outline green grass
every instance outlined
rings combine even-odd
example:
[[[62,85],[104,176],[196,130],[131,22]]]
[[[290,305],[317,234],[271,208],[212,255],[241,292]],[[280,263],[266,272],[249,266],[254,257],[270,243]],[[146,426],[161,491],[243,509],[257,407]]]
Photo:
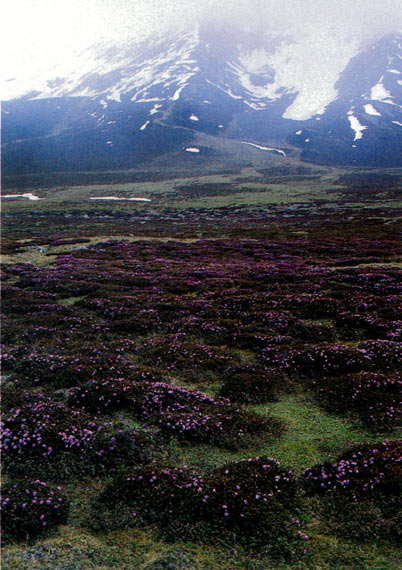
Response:
[[[194,445],[187,443],[182,443],[172,440],[170,446],[170,457],[181,463],[199,469],[208,471],[227,462],[264,455],[274,457],[282,464],[299,474],[312,465],[333,459],[353,443],[364,443],[375,442],[380,439],[393,438],[392,434],[382,434],[378,436],[365,430],[359,421],[355,422],[326,412],[316,404],[308,394],[297,392],[283,396],[278,402],[256,406],[252,406],[248,408],[264,416],[273,416],[283,421],[286,427],[285,432],[278,438],[260,436],[257,440],[252,440],[241,449],[234,451],[214,447],[204,444]]]
[[[285,433],[280,440],[274,442],[271,448],[272,455],[285,465],[291,467],[295,472],[299,473],[311,465],[335,458],[339,454],[349,445],[354,442],[359,443],[377,441],[378,437],[366,431],[359,421],[354,422],[326,412],[316,404],[308,394],[297,393],[287,395],[278,402],[270,404],[263,409],[256,407],[256,411],[268,413],[284,421],[287,427]],[[381,438],[385,439],[383,433]]]
[[[104,570],[114,568],[121,570],[146,570],[166,568],[193,570],[231,570],[238,569],[253,570],[401,570],[399,553],[395,547],[373,541],[367,544],[336,537],[332,532],[330,523],[321,517],[320,504],[311,502],[311,517],[307,524],[311,539],[306,557],[299,561],[274,563],[262,554],[257,556],[225,544],[204,545],[180,542],[169,544],[160,539],[153,528],[129,529],[108,534],[93,534],[84,528],[88,497],[95,494],[105,483],[95,481],[89,486],[83,481],[63,486],[72,503],[69,525],[61,527],[55,534],[31,544],[10,545],[4,549],[1,570]],[[30,213],[38,210],[47,213],[64,213],[84,209],[96,214],[110,210],[125,213],[160,209],[167,206],[182,209],[195,207],[216,208],[232,205],[290,205],[303,202],[314,206],[314,200],[338,200],[339,196],[335,181],[341,172],[335,168],[316,181],[296,181],[289,184],[247,183],[247,178],[260,176],[254,168],[245,168],[241,173],[189,176],[156,182],[72,186],[38,191],[45,199],[39,202],[11,201],[3,203],[3,213]],[[272,415],[282,420],[287,428],[280,438],[263,437],[257,440],[251,440],[241,449],[232,451],[207,445],[196,445],[172,440],[166,452],[166,460],[206,471],[230,461],[265,455],[274,457],[297,474],[314,464],[333,459],[353,443],[370,442],[396,437],[389,434],[374,435],[367,432],[359,421],[329,414],[317,405],[309,394],[300,390],[284,395],[278,402],[248,407],[264,415]],[[176,199],[175,187],[192,183],[230,183],[251,188],[240,194],[222,195],[195,199],[191,197]],[[36,265],[48,265],[54,260],[53,256],[75,248],[75,244],[49,248],[43,253],[36,249],[3,257],[3,263],[30,262]],[[133,225],[133,234],[120,233],[117,226],[110,234],[106,225],[89,236],[92,244],[109,239],[172,239],[172,237],[140,236],[140,227]],[[134,202],[98,203],[88,199],[90,195],[114,195],[116,190],[120,195],[152,196],[152,202],[143,204]],[[353,203],[353,208],[398,205],[395,200]],[[129,427],[140,427],[123,413],[118,418]],[[218,383],[207,387],[193,386],[216,396]],[[81,297],[71,297],[59,302],[72,306]],[[348,207],[348,200],[344,198],[336,204],[341,207]],[[299,228],[297,233],[309,235],[307,230]],[[249,355],[245,350],[242,355],[246,361]],[[21,230],[16,226],[14,237]]]
[[[41,540],[32,545],[21,544],[8,547],[3,553],[1,570],[102,570],[118,568],[120,570],[155,570],[170,569],[185,570],[274,570],[400,570],[400,553],[397,548],[387,545],[357,543],[352,541],[342,540],[323,534],[319,524],[311,523],[308,553],[300,560],[289,562],[275,562],[263,555],[255,556],[245,552],[240,548],[231,548],[224,544],[206,545],[179,542],[168,544],[159,539],[152,528],[144,529],[130,529],[103,535],[94,535],[80,528],[65,526],[59,529],[58,534]]]

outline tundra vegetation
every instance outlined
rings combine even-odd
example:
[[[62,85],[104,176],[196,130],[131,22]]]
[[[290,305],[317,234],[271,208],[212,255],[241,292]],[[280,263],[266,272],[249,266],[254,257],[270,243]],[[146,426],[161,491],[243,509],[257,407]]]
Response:
[[[400,430],[402,422],[401,214],[397,182],[391,188],[369,185],[373,174],[303,171],[301,176],[268,170],[256,173],[246,190],[246,177],[237,172],[212,179],[152,181],[149,202],[88,203],[85,185],[68,189],[29,186],[43,201],[3,200],[2,368],[2,511],[3,569],[10,569],[234,569],[397,570],[400,561],[402,468]],[[15,180],[15,188],[21,188],[25,180]]]

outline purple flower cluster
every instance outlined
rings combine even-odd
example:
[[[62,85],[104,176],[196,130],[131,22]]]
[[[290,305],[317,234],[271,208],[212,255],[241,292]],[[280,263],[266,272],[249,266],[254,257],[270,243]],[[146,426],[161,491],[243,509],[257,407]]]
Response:
[[[276,502],[289,509],[296,508],[297,483],[292,471],[282,468],[276,459],[268,457],[256,457],[227,464],[213,471],[208,481],[212,491],[210,500],[213,504],[217,516],[224,517],[226,524],[232,524],[239,527],[244,522],[253,518],[259,510],[265,511]]]
[[[5,464],[11,463],[20,454],[24,453],[48,459],[51,455],[59,453],[65,450],[74,451],[80,454],[84,452],[97,433],[102,428],[90,418],[83,416],[79,410],[73,410],[60,403],[54,402],[49,398],[40,395],[18,408],[11,409],[2,422],[2,432],[1,441]]]
[[[140,524],[144,521],[155,522],[164,527],[174,524],[176,528],[180,525],[195,525],[203,523],[208,525],[209,530],[218,529],[220,533],[227,531],[238,531],[248,540],[262,539],[265,544],[271,540],[273,536],[284,534],[289,531],[295,539],[308,540],[308,536],[301,532],[299,523],[294,516],[298,506],[298,485],[293,473],[281,467],[274,458],[264,457],[257,457],[224,465],[203,477],[184,467],[167,468],[157,464],[153,464],[116,478],[101,494],[92,507],[98,509],[101,503],[103,508],[114,509],[116,505],[123,504],[128,507],[133,518],[132,524]]]
[[[31,538],[41,534],[48,530],[66,522],[68,511],[68,503],[60,487],[54,488],[39,480],[27,482],[22,482],[12,485],[7,485],[3,490],[0,498],[2,521],[2,540],[6,543],[27,538],[27,536]]]
[[[223,383],[221,387],[220,394],[234,401],[246,403],[261,403],[276,400],[279,394],[289,388],[290,384],[289,378],[283,373],[279,373],[275,368],[271,368],[261,365],[249,365],[246,364],[229,368],[223,375]]]
[[[319,398],[332,410],[338,412],[352,411],[357,412],[365,423],[374,430],[385,429],[394,429],[402,424],[402,375],[398,372],[393,372],[387,374],[375,372],[362,372],[324,380],[317,383]]]
[[[308,469],[302,474],[310,490],[315,493],[324,494],[329,492],[339,494],[348,494],[354,501],[365,500],[371,496],[400,496],[402,489],[402,441],[385,441],[375,446],[365,445],[357,446],[339,457],[335,463],[327,462]]]
[[[208,372],[208,371],[221,372],[225,370],[229,365],[236,363],[239,359],[236,355],[226,350],[218,349],[214,347],[189,339],[185,332],[173,335],[157,336],[149,337],[142,343],[137,352],[145,362],[152,363],[152,366],[170,371],[179,372],[184,370]]]
[[[207,441],[219,444],[232,444],[237,440],[238,444],[246,434],[260,432],[269,427],[269,423],[254,415],[247,413],[241,408],[235,407],[227,398],[214,399],[201,392],[190,390],[161,382],[148,385],[142,398],[133,403],[140,417],[146,422],[155,423],[160,426],[163,431],[174,434],[182,438],[194,441]]]
[[[121,376],[129,374],[135,365],[121,354],[109,351],[105,345],[86,346],[82,345],[79,351],[66,355],[61,347],[51,351],[38,351],[33,348],[17,360],[8,357],[6,364],[20,380],[32,382],[39,385],[46,384],[55,384],[59,387],[72,387],[96,377],[109,376]]]

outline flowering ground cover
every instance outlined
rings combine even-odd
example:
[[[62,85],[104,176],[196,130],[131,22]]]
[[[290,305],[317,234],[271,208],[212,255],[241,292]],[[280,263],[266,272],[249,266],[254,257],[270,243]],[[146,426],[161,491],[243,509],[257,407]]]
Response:
[[[347,523],[346,530],[358,536],[369,536],[379,531],[391,533],[399,540],[402,535],[402,524],[400,499],[402,490],[402,441],[384,441],[376,445],[365,445],[357,446],[338,457],[334,463],[326,462],[308,469],[303,474],[309,492],[331,497],[331,506],[335,514],[335,518]],[[374,527],[369,529],[359,528],[365,523]],[[354,525],[350,523],[355,518]]]
[[[66,522],[68,511],[68,502],[61,487],[54,488],[39,480],[33,480],[5,486],[2,490],[1,500],[2,514],[2,540],[7,543],[16,539],[24,540],[28,537],[36,537],[61,524]]]
[[[144,435],[134,430],[123,429],[117,425],[102,423],[95,417],[89,415],[79,408],[73,409],[60,402],[56,402],[39,394],[25,394],[18,406],[11,409],[3,415],[1,440],[3,469],[8,475],[23,476],[29,473],[58,479],[70,479],[88,473],[104,472],[124,463],[132,464],[147,462],[147,439]]]
[[[300,530],[300,521],[296,516],[299,511],[298,484],[292,472],[282,468],[275,459],[267,457],[258,457],[226,464],[203,477],[186,467],[180,468],[153,464],[118,477],[107,486],[91,505],[93,528],[117,528],[127,524],[131,526],[143,525],[145,521],[156,523],[164,532],[177,536],[205,539],[210,535],[219,534],[229,540],[238,534],[243,543],[253,542],[254,547],[263,544],[273,554],[286,549],[283,539],[289,540],[301,547],[310,538]]]
[[[99,205],[85,213],[72,210],[66,219],[61,211],[12,213],[8,219],[7,262],[4,267],[2,358],[3,373],[2,454],[5,479],[2,503],[7,542],[36,539],[51,527],[57,535],[79,527],[90,536],[129,536],[135,544],[140,532],[155,533],[155,540],[223,548],[225,552],[257,552],[250,568],[269,568],[274,557],[284,557],[291,568],[348,568],[340,562],[320,563],[330,550],[332,527],[361,541],[356,528],[372,521],[377,533],[364,538],[370,541],[380,537],[391,551],[400,537],[399,506],[401,399],[401,253],[396,212],[387,209],[368,213],[353,209],[343,217],[329,210],[241,207],[127,212]],[[302,430],[303,414],[279,414],[284,402],[296,401],[304,393],[323,415],[354,430],[342,452],[316,429],[308,443],[321,462],[312,465],[300,458],[295,469],[285,447],[293,445],[287,435]],[[43,512],[22,496],[32,488],[46,507]],[[63,486],[63,508],[51,510],[56,487]],[[281,465],[271,456],[270,449],[282,450]],[[40,246],[40,258],[28,257]],[[355,521],[347,518],[348,502]],[[222,568],[240,566],[233,560]]]

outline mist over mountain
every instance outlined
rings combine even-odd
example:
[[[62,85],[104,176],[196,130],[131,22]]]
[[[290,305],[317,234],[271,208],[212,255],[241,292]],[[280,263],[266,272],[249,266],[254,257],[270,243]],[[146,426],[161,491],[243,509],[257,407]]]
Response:
[[[162,156],[171,161],[191,160],[200,162],[213,158],[225,160],[225,142],[236,143],[265,156],[294,157],[315,163],[366,166],[400,166],[402,157],[402,33],[396,32],[363,44],[351,35],[344,37],[317,35],[313,44],[301,33],[259,33],[255,26],[229,28],[222,22],[213,25],[209,22],[182,30],[154,33],[146,39],[102,42],[83,50],[74,69],[62,76],[55,69],[52,75],[38,75],[29,90],[15,79],[10,82],[12,97],[2,104],[2,141],[3,173],[10,174],[67,170],[83,170],[135,168]]]

